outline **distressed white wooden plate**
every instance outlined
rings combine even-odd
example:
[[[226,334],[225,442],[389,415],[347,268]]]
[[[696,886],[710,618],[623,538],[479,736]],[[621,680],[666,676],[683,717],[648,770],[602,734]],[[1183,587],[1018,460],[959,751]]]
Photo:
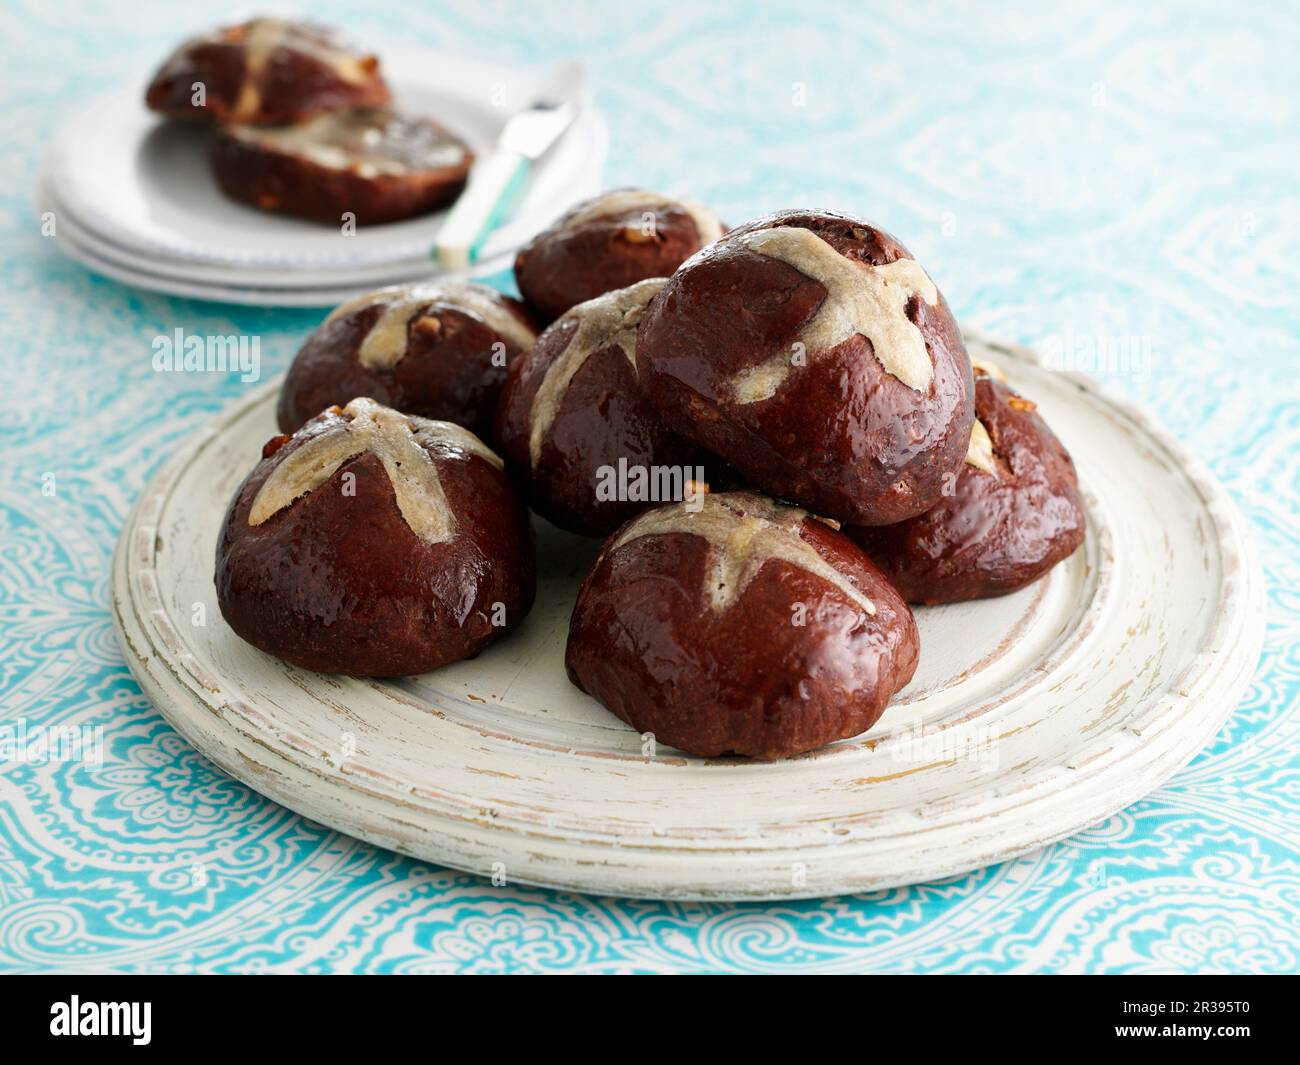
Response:
[[[1003,366],[1015,386],[1035,401],[1075,456],[1085,490],[1091,530],[1082,549],[1039,584],[1003,599],[917,611],[923,645],[919,673],[871,733],[793,760],[768,764],[698,759],[665,748],[646,756],[641,738],[566,681],[562,660],[569,610],[596,546],[543,527],[539,602],[522,630],[476,659],[409,681],[362,681],[317,675],[284,665],[241,642],[220,620],[212,580],[215,538],[227,502],[273,432],[273,384],[225,412],[152,480],[125,525],[113,563],[113,611],[127,659],[146,693],[184,736],[224,770],[306,817],[385,847],[442,864],[517,881],[624,896],[718,899],[794,898],[870,890],[939,878],[1018,856],[1097,822],[1156,788],[1211,740],[1249,682],[1263,637],[1263,583],[1241,519],[1221,488],[1166,434],[1083,378],[1045,370],[1026,351],[972,339],[972,352]]]

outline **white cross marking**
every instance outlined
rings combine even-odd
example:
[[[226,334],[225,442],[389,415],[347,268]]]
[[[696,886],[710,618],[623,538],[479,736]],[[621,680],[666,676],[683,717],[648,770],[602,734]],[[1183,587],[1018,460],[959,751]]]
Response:
[[[392,486],[397,505],[408,526],[422,540],[433,545],[453,539],[457,526],[436,469],[423,443],[466,454],[477,454],[500,469],[502,461],[469,431],[450,423],[407,416],[366,398],[356,398],[342,410],[352,420],[337,422],[316,433],[278,464],[259,489],[249,513],[248,524],[256,527],[330,478],[344,463],[367,452],[375,455],[383,465]]]
[[[846,258],[812,231],[794,226],[768,228],[744,235],[741,242],[759,254],[782,261],[822,284],[828,290],[820,307],[799,338],[809,356],[826,351],[858,333],[870,339],[877,360],[886,371],[914,390],[927,392],[934,372],[921,331],[907,316],[906,307],[915,295],[931,306],[938,302],[937,289],[916,260],[903,258],[879,267]],[[733,396],[739,404],[755,403],[773,396],[793,369],[792,352],[784,352],[737,375],[733,382]]]
[[[681,533],[701,536],[710,544],[710,565],[705,588],[712,609],[720,612],[733,604],[769,559],[779,559],[830,582],[868,615],[876,614],[875,604],[798,534],[808,512],[772,501],[754,493],[706,494],[702,508],[692,514],[682,503],[652,509],[639,516],[607,550],[612,551],[629,542],[647,536]]]
[[[573,378],[593,353],[615,344],[621,348],[636,374],[635,341],[637,327],[647,305],[664,287],[666,279],[656,278],[642,281],[623,289],[613,291],[572,308],[559,321],[577,318],[579,325],[560,357],[547,368],[530,407],[529,420],[531,465],[535,469],[539,461],[545,435],[553,423]]]
[[[482,320],[492,329],[523,351],[528,351],[537,336],[497,296],[494,290],[468,283],[441,282],[383,288],[354,298],[337,307],[325,320],[326,324],[376,304],[384,308],[363,340],[358,357],[363,366],[373,369],[391,369],[406,355],[408,346],[408,324],[414,316],[432,303],[442,303]]]

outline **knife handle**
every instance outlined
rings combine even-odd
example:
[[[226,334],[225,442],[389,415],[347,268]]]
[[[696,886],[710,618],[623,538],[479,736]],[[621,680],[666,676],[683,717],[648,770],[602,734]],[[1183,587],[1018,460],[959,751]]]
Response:
[[[477,261],[484,243],[514,207],[522,190],[529,167],[528,157],[515,152],[498,150],[474,164],[467,186],[455,203],[441,228],[433,254],[443,268],[449,270],[463,269]]]

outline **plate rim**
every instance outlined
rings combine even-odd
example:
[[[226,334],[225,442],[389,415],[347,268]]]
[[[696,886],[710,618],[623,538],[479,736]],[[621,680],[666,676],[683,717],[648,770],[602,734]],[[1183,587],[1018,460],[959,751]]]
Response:
[[[1117,744],[1114,731],[1101,731],[1073,752],[1072,766],[1091,766],[1090,776],[1115,779],[1081,811],[1066,766],[1036,766],[1005,800],[1004,807],[1035,802],[1039,832],[1004,843],[996,835],[967,846],[960,856],[894,876],[864,873],[811,889],[747,891],[734,886],[714,890],[691,878],[703,861],[723,859],[717,850],[674,851],[684,869],[664,877],[633,866],[632,855],[617,839],[605,839],[606,861],[591,862],[591,840],[578,841],[571,830],[547,834],[545,825],[464,808],[459,814],[425,805],[420,811],[461,848],[429,853],[379,829],[327,812],[305,800],[299,790],[268,772],[258,776],[238,749],[238,729],[169,667],[157,673],[149,664],[165,658],[130,595],[130,552],[143,531],[152,536],[149,508],[161,509],[164,492],[222,426],[263,401],[279,380],[269,382],[226,407],[153,474],[124,523],[112,561],[112,606],[114,625],[133,674],[164,717],[208,758],[256,790],[308,818],[383,847],[482,875],[488,867],[463,857],[493,841],[499,853],[503,830],[561,852],[584,852],[587,861],[542,862],[510,872],[512,881],[546,887],[642,898],[741,900],[817,898],[935,880],[1021,856],[1103,820],[1160,786],[1212,740],[1234,709],[1255,670],[1264,634],[1265,585],[1253,537],[1227,491],[1183,444],[1140,408],[1082,373],[1052,370],[1125,417],[1168,453],[1203,501],[1221,560],[1217,617],[1182,670],[1151,701],[1145,717],[1122,728],[1143,741]],[[202,704],[233,738],[224,751],[209,750],[197,726],[170,702],[178,696]],[[1045,369],[1042,360],[1029,348],[985,337],[976,330],[965,329],[968,342]],[[393,800],[380,781],[364,783],[337,770],[330,781],[334,786]],[[795,847],[790,855],[852,845],[829,841]],[[270,752],[287,766],[320,774],[320,769]],[[1199,727],[1158,728],[1172,714]],[[726,853],[734,862],[756,853],[736,847]],[[784,852],[773,849],[758,853],[765,863],[776,861]],[[941,818],[918,828],[916,836],[943,826]],[[664,847],[687,842],[669,838]],[[142,650],[132,637],[148,642]],[[435,833],[426,823],[423,836]]]
[[[59,250],[66,258],[96,275],[136,290],[212,303],[275,308],[308,309],[331,308],[351,298],[388,286],[414,283],[430,277],[484,281],[509,268],[510,258],[506,255],[483,260],[466,270],[433,275],[425,271],[413,271],[405,276],[382,281],[367,280],[354,283],[331,283],[317,287],[243,286],[208,280],[191,280],[176,273],[155,273],[143,264],[135,265],[120,261],[89,245],[73,223],[70,233],[66,217],[60,220],[61,229],[55,239]],[[38,200],[38,211],[57,208],[51,200]]]

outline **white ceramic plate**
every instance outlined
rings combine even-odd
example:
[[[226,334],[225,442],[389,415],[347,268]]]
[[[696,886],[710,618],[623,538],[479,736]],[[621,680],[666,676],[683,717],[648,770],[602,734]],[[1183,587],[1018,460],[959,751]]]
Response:
[[[424,273],[445,211],[393,224],[358,228],[353,236],[343,236],[337,228],[262,212],[224,197],[209,168],[207,131],[193,124],[161,121],[142,106],[143,87],[130,84],[102,95],[71,116],[55,135],[42,171],[50,197],[85,232],[139,259],[194,281],[243,284],[288,287],[352,284],[385,275],[396,265]],[[543,72],[511,70],[490,63],[407,48],[385,48],[380,53],[400,106],[439,118],[482,155],[492,146],[508,114],[532,98]],[[589,100],[562,139],[533,167],[516,215],[485,245],[485,258],[506,255],[575,201],[598,190],[607,147],[605,124]]]
[[[68,254],[100,272],[117,272],[145,279],[144,287],[203,298],[224,299],[223,291],[248,293],[250,302],[277,304],[279,295],[311,305],[323,304],[322,293],[356,294],[387,284],[438,276],[446,278],[484,276],[511,266],[513,253],[509,251],[478,261],[470,271],[444,272],[430,259],[346,269],[292,270],[260,270],[192,263],[144,255],[114,243],[88,229],[54,195],[47,182],[38,183],[36,200],[39,212],[53,211],[57,218],[56,234]],[[99,269],[102,263],[110,267],[110,271]]]
[[[1263,636],[1263,582],[1240,518],[1223,491],[1170,437],[1083,378],[1045,370],[1027,352],[971,339],[972,353],[1001,365],[1017,388],[1035,401],[1078,461],[1091,527],[1084,547],[1039,583],[1003,599],[917,610],[923,647],[917,676],[871,732],[796,759],[768,764],[699,759],[662,748],[647,758],[639,736],[567,682],[562,664],[568,614],[597,545],[542,528],[539,601],[522,629],[476,659],[407,681],[361,681],[302,672],[241,642],[219,618],[212,582],[215,537],[228,500],[273,432],[274,384],[225,412],[152,480],[124,526],[112,567],[114,616],[128,661],[145,691],[189,742],[231,774],[305,816],[374,843],[438,863],[517,881],[624,896],[729,899],[793,898],[863,891],[940,878],[1014,857],[1096,823],[1157,787],[1212,739],[1249,681]]]
[[[254,306],[287,307],[331,307],[374,287],[371,283],[331,288],[292,288],[250,287],[204,281],[191,281],[166,271],[164,267],[149,270],[104,255],[86,243],[76,231],[64,223],[58,230],[58,247],[69,257],[95,273],[135,288],[194,299]]]
[[[176,270],[166,263],[159,263],[124,252],[80,228],[66,212],[60,212],[57,230],[58,247],[70,258],[96,273],[136,288],[189,298],[246,305],[281,307],[333,307],[354,296],[385,284],[434,276],[480,278],[510,265],[510,255],[481,260],[470,271],[438,273],[431,263],[425,265],[422,272],[406,269],[349,284],[308,287],[304,286],[243,285],[236,282],[190,278],[189,273]],[[41,210],[58,209],[54,201],[47,194],[38,200]]]

